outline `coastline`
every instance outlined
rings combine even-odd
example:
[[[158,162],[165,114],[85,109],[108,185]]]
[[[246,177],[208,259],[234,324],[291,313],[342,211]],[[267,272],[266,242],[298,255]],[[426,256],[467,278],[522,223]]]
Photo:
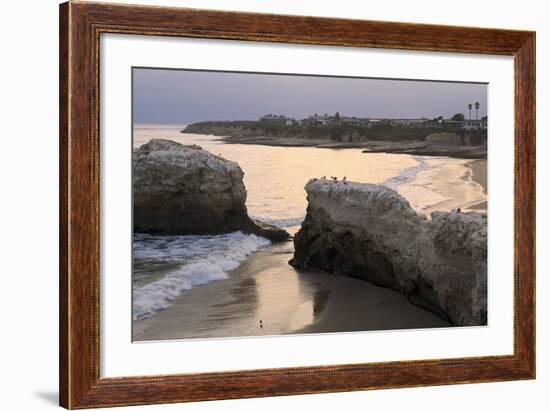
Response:
[[[444,156],[455,158],[468,159],[485,159],[487,156],[487,149],[483,146],[462,146],[456,145],[436,144],[419,141],[398,141],[392,142],[380,141],[358,142],[339,142],[322,139],[307,139],[284,137],[244,136],[236,136],[218,136],[220,140],[227,144],[242,144],[259,145],[281,147],[310,147],[334,149],[339,149],[356,148],[363,149],[363,153],[379,153],[402,154],[429,156],[435,156],[439,157]]]
[[[376,286],[363,280],[316,271],[298,271],[289,265],[288,261],[292,256],[292,243],[268,245],[258,251],[237,268],[230,272],[228,278],[203,285],[182,292],[170,306],[151,317],[134,322],[133,341],[140,341],[197,338],[219,338],[253,336],[272,336],[289,334],[362,331],[446,327],[452,326],[434,314],[413,305],[402,295],[386,288]]]
[[[472,180],[483,187],[483,193],[487,196],[487,162],[478,160],[477,161],[473,161],[468,164],[472,172],[472,177],[471,175]]]
[[[133,340],[144,341],[192,338],[220,338],[250,336],[270,336],[287,334],[447,327],[451,325],[435,315],[411,304],[403,295],[358,279],[319,272],[297,271],[286,263],[292,258],[293,248],[290,242],[265,246],[250,256],[232,271],[227,271],[227,277],[182,291],[167,307],[150,317],[135,321],[133,325]],[[447,157],[386,156],[383,152],[364,156],[360,150],[335,151],[340,161],[330,164],[325,157],[331,152],[306,149],[287,150],[262,147],[239,147],[222,139],[199,134],[196,141],[190,139],[193,135],[182,134],[171,128],[162,131],[164,138],[173,138],[186,144],[205,144],[212,152],[243,164],[249,190],[247,206],[254,205],[255,216],[267,216],[263,210],[266,197],[264,175],[270,172],[274,177],[273,187],[287,190],[291,187],[300,187],[295,196],[282,196],[275,190],[268,204],[277,219],[289,213],[289,197],[293,206],[291,216],[306,208],[301,205],[302,185],[290,177],[298,175],[305,179],[313,173],[318,175],[330,166],[330,172],[341,176],[344,171],[335,167],[345,164],[348,178],[353,178],[349,167],[356,166],[359,181],[381,184],[397,177],[396,190],[411,202],[414,208],[428,215],[431,211],[452,209],[459,205],[465,210],[483,211],[485,206],[486,179],[482,189],[486,160],[455,159]],[[136,145],[157,131],[153,128],[133,139]],[[304,159],[315,166],[300,173]],[[395,164],[402,165],[401,174],[396,175]],[[363,174],[366,169],[377,170],[375,175]],[[411,172],[412,179],[402,175],[406,171]],[[295,232],[298,227],[284,227]],[[393,168],[386,167],[390,158]],[[274,164],[272,168],[266,168],[266,164]],[[263,327],[259,327],[259,320],[263,320]]]
[[[481,186],[483,194],[487,197],[487,162],[482,160],[478,160],[467,163],[470,170],[468,177],[470,181]],[[488,201],[484,200],[470,205],[468,208],[474,211],[487,211]]]
[[[486,160],[453,160],[443,157],[423,158],[428,165],[427,169],[419,171],[413,180],[394,188],[402,195],[409,200],[415,210],[424,214],[429,217],[433,211],[449,211],[459,207],[465,212],[472,211],[485,212],[487,207],[487,197],[484,192],[484,188],[478,181],[482,180],[486,171],[487,164]],[[475,171],[472,170],[472,163],[476,164]]]

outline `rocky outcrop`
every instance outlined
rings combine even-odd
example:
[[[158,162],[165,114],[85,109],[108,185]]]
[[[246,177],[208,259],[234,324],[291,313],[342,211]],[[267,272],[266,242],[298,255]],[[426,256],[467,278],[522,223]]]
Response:
[[[429,135],[426,141],[406,142],[408,141],[386,142],[370,142],[366,145],[367,149],[362,152],[367,153],[386,153],[431,156],[447,156],[456,158],[473,159],[487,159],[487,146],[482,144],[474,145],[470,144],[471,137],[464,136],[464,145],[457,143],[457,137],[462,140],[462,137],[452,133],[438,133]]]
[[[244,173],[237,163],[215,156],[195,145],[187,146],[169,140],[153,139],[134,151],[133,166],[134,232],[143,232],[177,234],[216,234],[240,230],[244,232],[257,234],[275,241],[281,241],[290,237],[286,231],[270,225],[254,221],[248,216],[245,204],[247,195],[243,180]]]
[[[427,136],[425,141],[429,144],[455,145],[463,145],[464,143],[463,138],[455,133],[443,132],[439,133],[434,133]]]
[[[205,122],[201,122],[190,124],[180,131],[181,133],[198,134],[206,134],[220,136],[237,136],[242,137],[263,135],[264,131],[260,126],[261,124],[256,121],[207,121]]]
[[[306,186],[308,201],[307,215],[299,231],[294,237],[295,253],[291,262],[295,267],[320,269],[328,272],[356,277],[396,290],[408,296],[411,302],[436,313],[456,325],[484,325],[487,320],[487,249],[486,216],[479,213],[433,212],[430,220],[415,211],[404,197],[388,187],[368,184],[334,182],[327,180],[311,180]]]

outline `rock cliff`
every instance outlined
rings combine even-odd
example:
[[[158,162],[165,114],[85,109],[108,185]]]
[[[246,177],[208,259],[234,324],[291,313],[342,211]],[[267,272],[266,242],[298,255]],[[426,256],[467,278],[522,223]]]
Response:
[[[464,141],[460,136],[455,133],[442,132],[438,133],[431,134],[427,136],[425,141],[429,144],[455,145],[464,145]]]
[[[134,231],[174,234],[216,234],[240,230],[244,232],[260,235],[275,241],[282,241],[289,237],[287,232],[270,225],[252,220],[248,215],[246,207],[246,189],[243,182],[244,173],[237,163],[215,156],[195,145],[187,146],[168,140],[154,139],[134,150],[133,160]]]
[[[299,232],[294,236],[295,254],[290,263],[297,267],[321,269],[328,272],[356,277],[396,290],[408,296],[411,302],[436,313],[456,325],[485,325],[487,320],[487,245],[486,216],[478,213],[434,212],[431,220],[413,210],[407,200],[391,189],[384,186],[365,184],[336,182],[318,179],[309,181],[306,187],[308,202],[307,214]]]

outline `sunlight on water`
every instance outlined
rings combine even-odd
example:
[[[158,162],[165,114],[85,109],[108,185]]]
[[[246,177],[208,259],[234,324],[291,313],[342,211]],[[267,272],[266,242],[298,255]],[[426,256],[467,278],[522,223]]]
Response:
[[[138,147],[153,138],[169,139],[188,145],[195,144],[214,154],[238,163],[245,173],[244,181],[247,191],[247,208],[250,215],[267,222],[297,230],[306,213],[307,201],[304,187],[309,179],[335,176],[357,182],[387,185],[402,194],[418,212],[449,211],[459,206],[466,211],[470,205],[475,205],[478,211],[485,207],[486,197],[481,186],[471,180],[470,160],[382,153],[362,153],[361,149],[332,149],[308,147],[278,147],[224,143],[214,136],[180,133],[181,127],[138,126],[134,130],[134,147]],[[152,236],[136,234],[134,240],[134,319],[145,319],[171,305],[184,290],[189,290],[195,286],[228,278],[227,273],[238,266],[254,279],[253,283],[244,281],[242,288],[256,297],[248,302],[229,303],[216,315],[231,321],[232,335],[278,334],[293,331],[312,323],[323,299],[314,297],[320,292],[290,268],[287,263],[293,252],[292,244],[268,246],[269,240],[239,233],[214,236]],[[206,327],[200,307],[185,305],[186,318],[181,318],[177,311],[162,314],[164,319],[178,323],[185,319],[186,327],[194,327],[193,336],[211,336],[220,331],[217,321]],[[269,254],[250,268],[248,263],[250,256],[265,249]],[[281,262],[270,268],[261,266],[274,259]],[[161,336],[160,324],[149,323]],[[265,321],[263,328],[258,330],[259,320]],[[234,303],[235,312],[228,308]],[[252,310],[253,316],[243,314]],[[285,255],[276,257],[277,252]]]
[[[212,153],[237,162],[245,173],[244,180],[248,195],[247,206],[250,214],[268,221],[278,221],[286,219],[299,219],[304,217],[307,204],[304,186],[310,178],[335,175],[339,178],[346,176],[348,180],[364,183],[385,184],[395,189],[406,197],[414,208],[421,212],[432,211],[439,205],[438,211],[448,211],[460,205],[463,209],[471,202],[481,201],[486,198],[478,184],[471,184],[460,178],[464,174],[468,160],[448,158],[418,157],[410,155],[378,153],[364,154],[361,149],[322,149],[310,147],[274,147],[257,145],[225,144],[214,136],[180,133],[182,126],[177,128],[136,128],[134,134],[134,147],[138,147],[153,138],[161,138],[173,140],[185,144],[195,144]]]

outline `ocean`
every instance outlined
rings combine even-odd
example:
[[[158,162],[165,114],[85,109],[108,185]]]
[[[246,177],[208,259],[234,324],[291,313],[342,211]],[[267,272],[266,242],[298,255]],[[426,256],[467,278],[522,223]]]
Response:
[[[447,211],[460,206],[465,212],[471,207],[482,211],[487,198],[481,186],[472,179],[471,160],[398,154],[372,153],[364,154],[361,149],[324,149],[312,147],[278,147],[224,143],[214,136],[179,133],[183,126],[153,126],[141,125],[134,128],[134,148],[154,138],[170,139],[185,144],[196,144],[212,153],[237,162],[245,172],[244,180],[247,191],[247,208],[250,216],[292,231],[297,231],[305,215],[307,204],[304,186],[311,177],[334,176],[352,181],[387,185],[404,195],[416,210],[427,215],[434,210]],[[135,233],[133,240],[133,319],[138,331],[140,321],[150,325],[156,315],[181,300],[183,294],[195,288],[228,278],[237,269],[259,253],[266,250],[286,254],[280,260],[282,265],[292,257],[292,243],[270,249],[270,242],[262,237],[235,232],[227,234],[210,236],[191,235],[165,236]],[[302,321],[300,327],[308,325]]]

